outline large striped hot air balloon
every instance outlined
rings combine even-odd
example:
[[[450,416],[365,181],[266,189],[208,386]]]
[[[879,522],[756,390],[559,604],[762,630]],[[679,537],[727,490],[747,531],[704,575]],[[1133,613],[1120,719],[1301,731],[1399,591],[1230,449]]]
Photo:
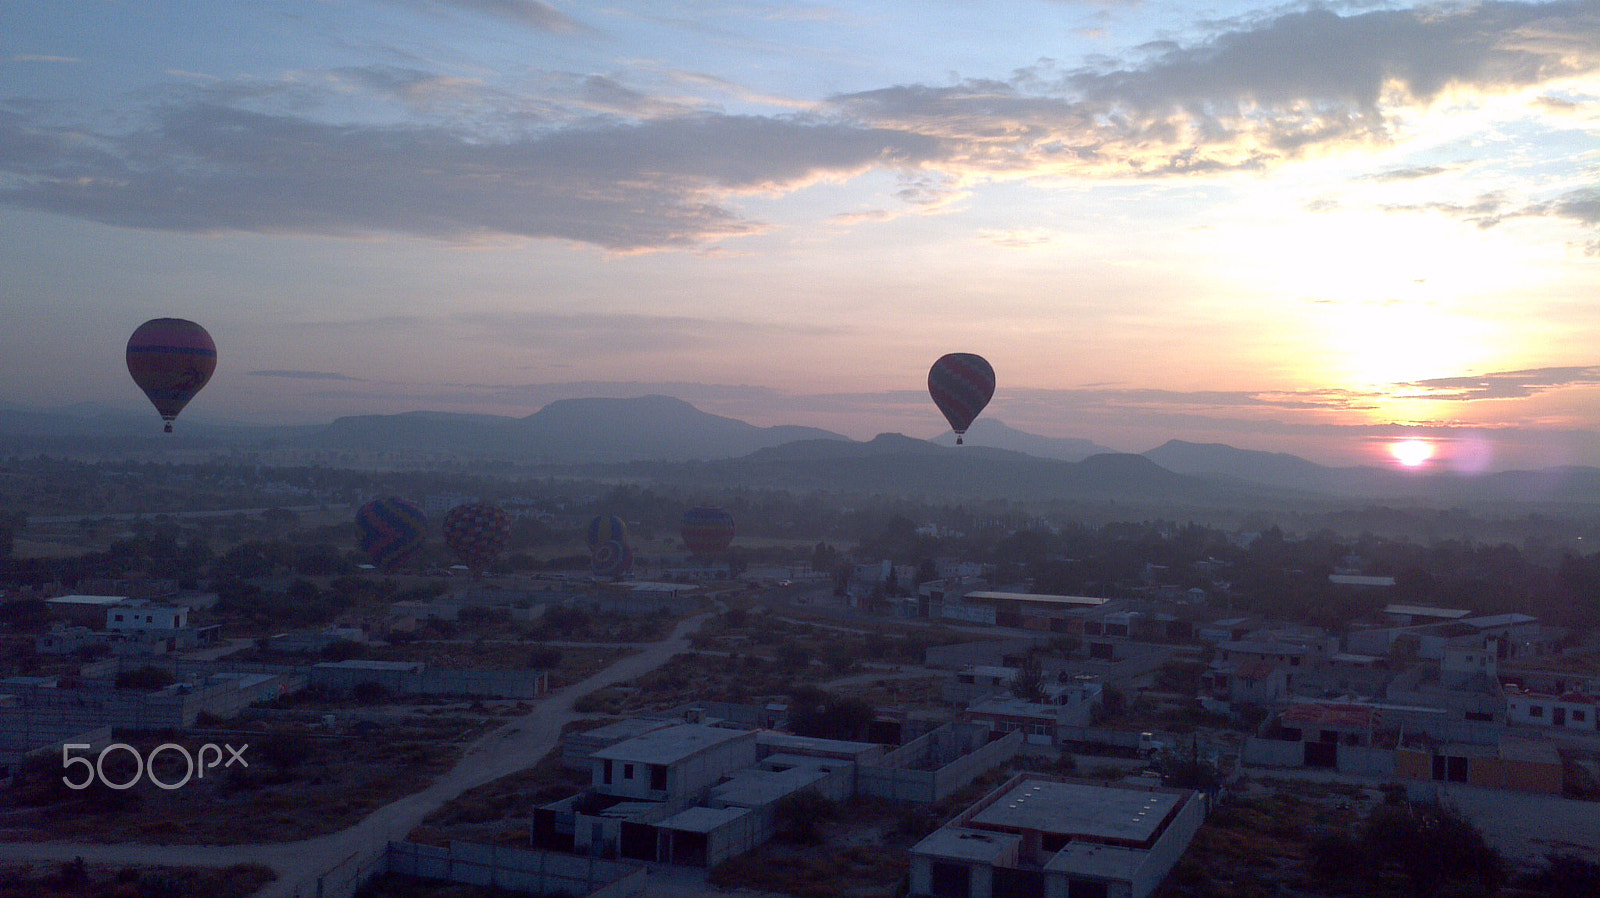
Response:
[[[133,380],[145,393],[165,423],[165,432],[172,432],[172,422],[192,398],[205,386],[215,369],[217,357],[216,347],[206,330],[194,322],[176,318],[157,318],[140,325],[130,337],[126,347],[126,365]]]
[[[939,358],[930,369],[928,376],[928,390],[934,402],[946,418],[957,437],[956,444],[961,444],[963,435],[976,417],[990,401],[996,385],[995,374],[991,365],[981,356],[968,353],[950,353]]]
[[[591,519],[585,530],[585,540],[587,546],[593,553],[599,545],[609,541],[626,542],[628,533],[625,523],[618,517],[614,515],[600,515]]]
[[[426,536],[426,516],[417,506],[397,497],[380,497],[365,504],[357,512],[355,520],[361,532],[360,545],[380,570],[391,571],[410,560],[424,544]]]
[[[441,526],[445,542],[472,571],[475,577],[480,576],[504,547],[510,532],[510,519],[502,509],[489,503],[474,503],[457,506],[445,514]]]
[[[734,520],[731,514],[722,508],[710,506],[700,506],[688,509],[682,519],[680,533],[685,546],[696,556],[709,556],[722,552],[730,545],[735,533]]]
[[[632,549],[624,542],[613,540],[608,540],[597,544],[592,555],[592,571],[596,576],[616,578],[626,574],[631,567],[633,559]]]

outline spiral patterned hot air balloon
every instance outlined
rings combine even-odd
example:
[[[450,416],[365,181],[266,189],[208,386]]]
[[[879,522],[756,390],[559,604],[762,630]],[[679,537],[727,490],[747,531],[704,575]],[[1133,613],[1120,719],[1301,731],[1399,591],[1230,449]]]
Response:
[[[426,516],[417,506],[397,497],[380,497],[365,504],[358,510],[355,520],[361,532],[360,545],[380,570],[391,571],[409,561],[424,544],[426,536]]]
[[[501,508],[489,503],[473,503],[454,507],[444,517],[441,526],[445,542],[477,576],[490,565],[505,545],[510,532],[510,518]]]
[[[626,524],[618,517],[614,515],[601,515],[593,518],[588,524],[585,530],[585,541],[590,551],[594,552],[599,545],[609,541],[626,542],[628,534]]]
[[[593,573],[597,576],[615,578],[626,574],[631,567],[633,559],[632,550],[625,542],[614,540],[608,540],[600,543],[595,547],[591,561]]]
[[[165,432],[172,432],[172,422],[187,404],[206,384],[215,370],[217,359],[216,347],[207,331],[195,322],[176,318],[157,318],[140,325],[129,338],[125,353],[126,364],[131,377],[145,393],[165,423]]]
[[[696,556],[709,556],[719,553],[728,548],[735,534],[734,520],[731,514],[722,508],[710,506],[699,506],[687,510],[682,519],[680,533],[685,545]]]
[[[957,436],[957,443],[962,444],[962,436],[993,396],[996,384],[995,374],[991,365],[981,356],[968,353],[950,353],[939,358],[930,369],[928,376],[928,390],[935,404],[944,415]]]

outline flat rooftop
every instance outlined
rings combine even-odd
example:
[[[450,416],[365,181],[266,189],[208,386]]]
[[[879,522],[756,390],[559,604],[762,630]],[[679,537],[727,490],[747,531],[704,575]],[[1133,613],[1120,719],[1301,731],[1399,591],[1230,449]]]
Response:
[[[654,764],[671,764],[723,744],[740,740],[755,740],[754,731],[732,729],[696,724],[681,724],[652,731],[596,751],[591,757],[607,760]]]
[[[1416,617],[1429,617],[1450,620],[1454,620],[1466,617],[1471,613],[1466,609],[1456,609],[1398,603],[1388,605],[1383,609],[1384,613],[1395,615],[1406,615]]]
[[[47,605],[109,606],[119,604],[129,600],[124,596],[80,595],[74,594],[61,596],[45,600]]]
[[[973,591],[965,594],[965,600],[988,601],[1017,601],[1037,604],[1083,606],[1099,606],[1110,602],[1108,598],[1096,597],[1038,594],[997,591]]]
[[[967,824],[1013,831],[1030,830],[1065,836],[1146,844],[1153,838],[1162,822],[1183,801],[1182,793],[1163,792],[1023,778],[968,820]]]

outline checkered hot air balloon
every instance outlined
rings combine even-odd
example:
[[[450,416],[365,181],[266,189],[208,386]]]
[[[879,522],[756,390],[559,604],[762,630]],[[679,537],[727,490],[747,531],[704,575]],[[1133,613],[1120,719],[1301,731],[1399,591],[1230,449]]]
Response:
[[[682,519],[680,533],[685,546],[696,556],[710,556],[722,552],[730,545],[735,533],[734,520],[731,514],[722,508],[710,506],[699,506],[687,510]]]
[[[380,497],[365,504],[357,512],[355,521],[361,531],[360,545],[380,570],[391,571],[409,561],[424,544],[426,536],[426,516],[417,506],[397,497]]]
[[[474,503],[457,506],[446,513],[441,526],[445,542],[476,576],[480,576],[504,547],[510,532],[510,518],[501,508],[489,503]]]
[[[968,353],[950,353],[939,358],[930,369],[928,376],[928,390],[935,404],[944,415],[957,436],[956,444],[961,444],[963,435],[976,417],[989,402],[995,390],[996,381],[993,367],[981,356]]]
[[[145,393],[165,423],[164,431],[171,434],[173,421],[186,405],[207,383],[216,368],[217,350],[208,332],[196,322],[175,318],[159,318],[144,322],[131,335],[126,346],[125,359],[130,376]]]

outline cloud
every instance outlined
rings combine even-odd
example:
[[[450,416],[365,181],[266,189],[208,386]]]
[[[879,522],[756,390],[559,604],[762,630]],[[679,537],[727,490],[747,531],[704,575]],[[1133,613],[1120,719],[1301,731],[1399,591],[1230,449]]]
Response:
[[[1341,16],[1325,9],[1298,12],[1240,27],[1189,47],[1166,41],[1139,48],[1146,61],[1130,67],[1114,60],[1052,79],[1028,69],[1009,81],[969,80],[953,86],[903,85],[835,97],[839,106],[872,123],[936,135],[957,145],[951,155],[972,166],[1002,172],[1156,176],[1269,167],[1316,150],[1387,142],[1394,137],[1387,109],[1431,104],[1449,92],[1501,94],[1600,70],[1600,11],[1593,3],[1487,4],[1454,9],[1391,10]]]
[[[258,370],[245,372],[247,375],[265,377],[292,379],[361,382],[363,379],[336,373],[313,371],[280,369],[276,370]]]
[[[85,135],[81,129],[48,127],[16,113],[0,114],[0,201],[125,226],[189,232],[240,231],[350,235],[387,232],[456,239],[491,233],[575,240],[617,250],[681,247],[762,230],[718,201],[728,194],[792,189],[817,178],[855,174],[877,165],[913,166],[938,155],[937,142],[922,136],[828,121],[746,116],[689,116],[626,124],[599,124],[492,142],[464,132],[429,127],[336,125],[288,115],[271,115],[200,102],[169,109],[143,131],[122,135]]]
[[[1384,206],[1385,211],[1398,212],[1435,212],[1462,218],[1482,228],[1492,227],[1507,219],[1531,217],[1549,217],[1569,219],[1588,226],[1600,226],[1600,188],[1590,188],[1567,192],[1553,201],[1514,207],[1503,193],[1484,194],[1472,203],[1461,204],[1440,202],[1414,205],[1396,205]]]
[[[1526,398],[1560,388],[1600,386],[1600,366],[1570,366],[1545,368],[1431,379],[1394,385],[1397,389],[1413,391],[1411,397],[1431,400],[1468,401]]]
[[[82,63],[82,58],[55,55],[35,54],[15,54],[7,58],[12,62],[26,62],[60,64],[67,64]]]
[[[1382,183],[1406,181],[1411,181],[1447,173],[1454,169],[1450,166],[1425,166],[1387,171],[1367,176],[1363,179]]]
[[[453,9],[500,19],[541,31],[555,33],[588,33],[591,29],[548,4],[534,0],[388,0],[391,4],[429,9],[435,11]]]
[[[1308,154],[1389,142],[1399,127],[1392,111],[1532,88],[1600,70],[1600,6],[1593,2],[1554,2],[1372,11],[1342,16],[1324,8],[1217,26],[1214,37],[1189,44],[1155,43],[1063,73],[1050,62],[1018,70],[1010,79],[967,79],[952,85],[903,84],[832,96],[797,114],[727,115],[705,101],[653,95],[611,74],[534,72],[530,90],[491,89],[474,78],[402,67],[364,66],[268,82],[228,81],[164,101],[130,131],[43,118],[17,104],[0,113],[0,202],[122,226],[177,231],[363,235],[387,232],[458,241],[493,235],[571,240],[619,251],[694,247],[766,230],[736,207],[740,194],[789,192],[813,182],[883,169],[901,179],[894,196],[923,212],[946,208],[982,180],[1030,177],[1157,177],[1271,168]],[[388,0],[415,8],[487,15],[549,32],[583,27],[550,5],[532,0]],[[331,115],[357,106],[320,95],[343,89],[402,102],[403,119],[375,125],[381,109],[363,103],[363,121],[331,121]],[[1575,195],[1542,211],[1594,223],[1593,196]],[[1437,207],[1490,226],[1508,211]],[[1378,177],[1421,178],[1432,170],[1411,168]]]

